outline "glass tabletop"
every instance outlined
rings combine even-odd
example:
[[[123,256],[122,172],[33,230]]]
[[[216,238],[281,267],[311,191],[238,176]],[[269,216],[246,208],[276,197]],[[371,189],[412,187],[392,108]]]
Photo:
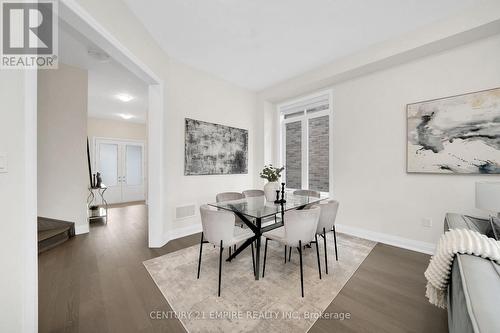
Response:
[[[246,198],[237,200],[227,201],[215,203],[210,203],[209,205],[217,208],[240,213],[251,218],[263,218],[275,215],[285,211],[297,209],[306,205],[315,203],[329,198],[323,194],[320,198],[309,196],[295,195],[291,193],[285,193],[286,204],[276,204],[272,201],[266,201],[264,196]]]

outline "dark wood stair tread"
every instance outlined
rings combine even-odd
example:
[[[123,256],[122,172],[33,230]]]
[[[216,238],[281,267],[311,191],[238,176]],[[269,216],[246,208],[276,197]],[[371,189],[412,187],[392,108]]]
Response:
[[[38,253],[46,251],[66,241],[71,237],[75,235],[74,223],[42,217],[38,217]]]
[[[70,228],[69,226],[65,226],[65,227],[58,228],[40,231],[38,233],[38,241],[40,242],[53,237],[59,234],[68,232]]]

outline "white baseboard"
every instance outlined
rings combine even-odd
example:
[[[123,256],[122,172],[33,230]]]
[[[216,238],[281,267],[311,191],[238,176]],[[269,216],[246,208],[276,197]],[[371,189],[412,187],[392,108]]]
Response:
[[[372,231],[360,228],[345,225],[337,224],[335,229],[339,232],[358,237],[394,246],[414,251],[432,255],[435,249],[435,244],[414,240],[392,235]],[[201,224],[196,224],[185,227],[179,228],[169,231],[165,237],[165,244],[172,240],[180,238],[201,232],[202,230]]]
[[[75,234],[78,235],[82,234],[89,233],[89,225],[88,223],[84,225],[75,225]]]
[[[368,230],[356,227],[348,226],[346,225],[336,224],[336,231],[350,235],[386,244],[431,255],[434,254],[435,248],[435,244],[405,238],[397,236]]]
[[[198,233],[202,231],[202,228],[201,223],[197,223],[199,224],[196,224],[180,228],[177,228],[169,231],[164,238],[166,240],[165,244],[172,240]]]

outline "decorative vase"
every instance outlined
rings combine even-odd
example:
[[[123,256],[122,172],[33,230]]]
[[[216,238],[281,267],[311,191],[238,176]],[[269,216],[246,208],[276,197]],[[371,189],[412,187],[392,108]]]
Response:
[[[96,178],[96,182],[95,186],[98,188],[100,188],[102,184],[102,178],[100,173],[98,172],[97,171]]]
[[[276,199],[276,191],[279,190],[280,190],[280,186],[279,182],[275,181],[277,182],[268,182],[268,183],[264,185],[264,192],[266,200],[272,202]]]

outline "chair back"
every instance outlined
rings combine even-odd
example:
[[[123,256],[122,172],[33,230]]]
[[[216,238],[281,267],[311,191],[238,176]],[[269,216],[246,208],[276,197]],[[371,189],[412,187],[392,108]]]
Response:
[[[202,229],[204,234],[204,238],[212,244],[218,246],[220,246],[221,239],[224,247],[224,243],[228,243],[234,238],[234,232],[235,216],[233,213],[226,211],[222,211],[214,209],[207,205],[202,205],[200,208],[200,212],[202,224]]]
[[[292,193],[295,195],[307,196],[311,197],[315,197],[320,198],[320,192],[312,190],[304,190],[300,189],[302,190],[296,190]]]
[[[338,211],[339,202],[335,200],[330,200],[322,202],[313,205],[320,208],[321,212],[317,228],[317,233],[322,233],[324,228],[326,232],[331,231],[335,223],[336,216]]]
[[[242,192],[245,198],[251,197],[255,197],[264,196],[265,194],[263,190],[253,189],[249,190],[246,190]]]
[[[237,192],[224,192],[222,193],[218,193],[216,196],[216,202],[222,202],[236,200],[243,199],[244,197],[245,196],[241,193]]]
[[[304,245],[314,240],[319,219],[320,213],[320,207],[314,207],[309,209],[285,211],[284,217],[285,239],[286,246],[299,247],[299,239]]]

